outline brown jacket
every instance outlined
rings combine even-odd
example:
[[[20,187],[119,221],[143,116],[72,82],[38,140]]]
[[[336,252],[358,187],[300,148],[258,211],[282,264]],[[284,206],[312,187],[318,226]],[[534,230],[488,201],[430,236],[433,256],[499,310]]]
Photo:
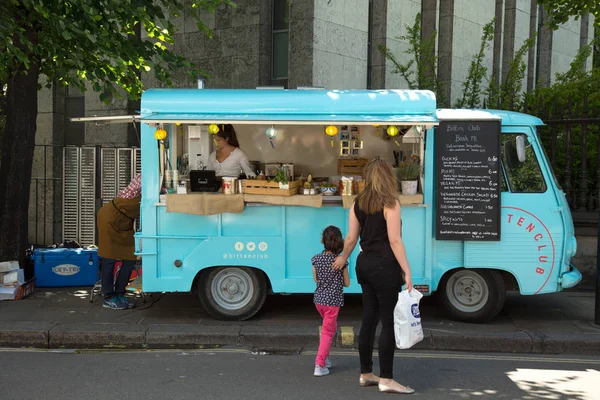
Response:
[[[115,198],[110,202],[104,205],[98,212],[97,217],[98,239],[98,256],[118,260],[136,260],[134,253],[134,220],[140,216],[140,203],[141,197],[139,196],[132,199]]]

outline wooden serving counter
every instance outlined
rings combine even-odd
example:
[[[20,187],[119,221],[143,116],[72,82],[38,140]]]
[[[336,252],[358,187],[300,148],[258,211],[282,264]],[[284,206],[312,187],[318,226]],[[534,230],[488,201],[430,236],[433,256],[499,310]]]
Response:
[[[188,194],[167,194],[165,203],[156,203],[155,206],[166,206],[166,213],[183,213],[199,215],[211,215],[225,213],[242,213],[245,206],[265,206],[272,205],[299,206],[316,208],[327,207],[337,207],[350,208],[357,195],[347,196],[301,195],[286,196],[243,194],[226,195],[219,193],[190,193]],[[399,199],[402,206],[424,206],[422,193],[413,196],[399,195]]]

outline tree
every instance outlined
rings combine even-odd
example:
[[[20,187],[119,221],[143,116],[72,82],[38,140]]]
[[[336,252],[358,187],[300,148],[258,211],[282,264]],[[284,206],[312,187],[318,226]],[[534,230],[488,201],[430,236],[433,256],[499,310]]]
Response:
[[[557,29],[560,25],[565,23],[572,17],[578,18],[584,15],[588,12],[595,17],[595,24],[600,26],[600,2],[597,0],[538,0],[538,4],[543,5],[546,10],[548,11],[550,19],[550,25],[553,29]]]
[[[214,12],[219,5],[236,6],[228,0],[1,0],[0,8],[0,83],[6,83],[5,101],[2,105],[7,116],[2,142],[0,185],[0,261],[15,259],[23,262],[27,242],[29,193],[36,132],[37,100],[40,76],[45,76],[49,87],[53,84],[73,85],[85,91],[87,81],[104,101],[114,96],[121,97],[124,91],[132,99],[140,96],[142,90],[141,73],[153,72],[158,80],[170,86],[174,71],[184,68],[194,78],[202,72],[183,57],[174,54],[170,49],[176,28],[170,19],[184,15],[195,19],[200,30],[210,37],[212,31],[200,20],[203,12]],[[137,34],[143,28],[148,37]]]

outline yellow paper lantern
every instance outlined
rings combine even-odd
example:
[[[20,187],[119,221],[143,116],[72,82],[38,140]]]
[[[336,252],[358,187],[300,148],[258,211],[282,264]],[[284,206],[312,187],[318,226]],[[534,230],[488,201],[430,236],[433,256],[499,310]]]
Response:
[[[331,137],[336,135],[338,132],[337,126],[331,125],[327,127],[326,126],[325,132],[327,135]]]
[[[167,136],[167,132],[163,129],[159,129],[155,131],[154,137],[158,140],[164,140]]]
[[[331,137],[331,147],[334,147],[334,143],[333,136],[335,136],[338,132],[338,130],[336,126],[332,125],[325,127],[325,133],[329,136]]]
[[[392,137],[397,136],[399,132],[398,128],[395,126],[388,126],[387,130],[387,134]]]
[[[214,124],[210,124],[208,128],[209,133],[213,134],[217,134],[219,132],[219,128],[218,125]]]

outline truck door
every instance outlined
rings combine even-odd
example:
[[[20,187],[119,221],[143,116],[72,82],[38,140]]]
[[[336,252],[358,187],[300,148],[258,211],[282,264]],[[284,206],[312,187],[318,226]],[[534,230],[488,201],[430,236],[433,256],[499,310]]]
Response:
[[[551,177],[545,167],[546,163],[539,163],[545,157],[534,131],[529,127],[504,127],[502,134],[501,159],[503,172],[501,200],[501,240],[497,242],[466,242],[464,248],[465,268],[491,268],[510,272],[516,279],[522,294],[534,294],[558,291],[558,278],[564,235],[564,226],[561,207],[551,184]],[[516,140],[518,136],[523,136],[525,144],[525,161],[520,161],[517,152]]]

